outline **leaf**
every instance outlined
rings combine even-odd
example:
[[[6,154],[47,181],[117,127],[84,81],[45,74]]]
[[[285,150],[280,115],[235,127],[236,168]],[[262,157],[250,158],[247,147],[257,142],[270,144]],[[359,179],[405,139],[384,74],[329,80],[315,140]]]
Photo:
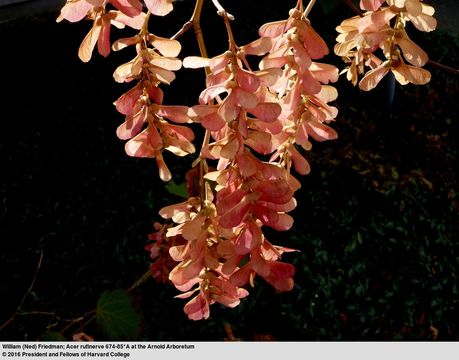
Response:
[[[180,184],[176,184],[173,180],[165,185],[167,191],[171,194],[176,195],[183,198],[188,199],[189,195],[187,190],[186,188],[186,184],[184,183]]]
[[[107,340],[129,339],[133,339],[137,338],[140,332],[140,328],[142,317],[133,307],[132,298],[126,290],[118,289],[111,291],[107,290],[102,293],[97,303],[96,314],[96,320],[99,327]]]

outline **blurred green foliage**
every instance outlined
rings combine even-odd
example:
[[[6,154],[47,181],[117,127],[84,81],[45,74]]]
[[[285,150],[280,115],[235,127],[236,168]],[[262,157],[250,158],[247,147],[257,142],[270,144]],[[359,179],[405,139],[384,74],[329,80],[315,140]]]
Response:
[[[136,311],[133,305],[133,301],[130,295],[126,290],[117,289],[111,291],[105,290],[98,299],[96,311],[96,321],[104,337],[111,340],[134,340],[138,338],[140,334],[142,317],[140,313]]]

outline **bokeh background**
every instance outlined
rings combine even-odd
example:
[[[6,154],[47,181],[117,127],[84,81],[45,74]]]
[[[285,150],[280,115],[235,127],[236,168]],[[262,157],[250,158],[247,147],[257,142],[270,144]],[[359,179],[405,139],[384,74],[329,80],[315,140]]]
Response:
[[[237,339],[250,340],[459,340],[459,287],[458,74],[427,64],[433,79],[427,86],[395,86],[395,98],[390,102],[390,82],[383,83],[378,90],[365,94],[341,78],[337,85],[340,94],[336,104],[340,112],[334,127],[339,133],[339,140],[315,144],[308,157],[313,173],[301,179],[302,187],[296,194],[299,205],[293,214],[296,220],[291,232],[267,234],[271,242],[301,250],[284,257],[297,268],[295,289],[279,295],[260,279],[238,308],[228,309],[213,305],[209,321],[190,322],[182,310],[185,301],[173,298],[178,292],[171,286],[148,280],[131,292],[135,308],[142,318],[136,340],[171,340],[222,341],[229,337],[229,327]],[[56,24],[60,2],[34,1],[30,3],[5,6],[0,9],[1,68],[0,87],[0,185],[1,293],[0,324],[6,324],[26,294],[18,315],[0,331],[0,340],[37,340],[50,330],[70,339],[74,332],[84,331],[99,340],[110,340],[95,323],[71,322],[94,308],[104,290],[127,289],[147,270],[150,262],[145,246],[160,207],[182,200],[167,190],[158,178],[154,160],[128,158],[114,131],[123,120],[111,104],[128,88],[111,80],[114,69],[134,55],[129,51],[112,54],[106,60],[96,53],[90,63],[82,64],[77,57],[78,46],[90,27],[90,22]],[[454,19],[459,12],[456,1],[425,1],[438,7],[439,29],[431,34],[419,33],[411,26],[410,36],[429,53],[431,60],[455,68],[459,68],[459,39]],[[257,29],[266,22],[285,18],[295,1],[221,1],[235,17],[234,30],[237,42],[242,45],[256,38]],[[332,50],[336,27],[342,19],[355,15],[343,1],[319,0],[309,18]],[[165,88],[167,104],[194,105],[204,84],[202,72],[182,69],[170,88]],[[226,50],[227,42],[222,21],[208,1],[204,9],[202,24],[211,57]],[[171,37],[192,14],[193,0],[175,1],[175,11],[164,19],[156,18],[151,22],[151,32]],[[169,159],[176,183],[181,184],[193,158]],[[198,54],[194,36],[190,32],[183,37],[183,55]],[[344,67],[339,58],[330,54],[325,61]],[[112,32],[113,39],[127,35],[117,30]],[[44,258],[37,272],[40,253]],[[27,290],[35,277],[33,289]]]

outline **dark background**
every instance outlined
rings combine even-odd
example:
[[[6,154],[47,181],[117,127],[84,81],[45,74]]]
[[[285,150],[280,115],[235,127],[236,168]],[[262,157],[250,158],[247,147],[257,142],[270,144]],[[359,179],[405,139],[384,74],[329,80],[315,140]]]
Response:
[[[293,291],[279,295],[261,280],[236,310],[213,305],[209,321],[189,322],[182,310],[185,301],[172,298],[178,293],[172,286],[157,284],[152,278],[134,290],[135,304],[144,317],[140,340],[223,340],[227,335],[223,324],[230,324],[235,336],[244,340],[459,340],[459,302],[458,169],[458,76],[428,64],[433,80],[426,86],[396,86],[394,102],[389,104],[386,83],[373,93],[362,93],[341,78],[337,85],[340,94],[336,104],[340,111],[335,125],[339,140],[314,145],[308,157],[313,173],[301,179],[302,187],[296,194],[295,226],[290,232],[267,234],[271,242],[302,250],[284,257],[298,267]],[[2,70],[0,80],[0,183],[1,295],[0,324],[14,314],[35,275],[37,279],[20,312],[54,312],[58,317],[40,314],[18,315],[0,334],[2,340],[35,340],[48,329],[61,331],[65,324],[58,319],[74,319],[94,308],[99,296],[106,289],[127,288],[149,268],[148,253],[143,249],[160,208],[181,199],[167,192],[158,176],[154,160],[128,158],[114,131],[123,120],[112,104],[128,87],[112,81],[113,69],[133,56],[129,49],[104,59],[96,53],[89,64],[80,63],[76,50],[91,25],[86,21],[76,24],[54,22],[59,12],[52,10],[0,23]],[[256,38],[257,28],[265,22],[286,18],[289,2],[229,1],[222,2],[236,17],[233,30],[240,46]],[[446,24],[434,33],[419,33],[410,26],[410,36],[427,51],[433,61],[458,68],[459,40]],[[329,1],[315,7],[311,15],[312,23],[332,49],[339,21],[354,14],[341,2],[337,5]],[[165,88],[167,104],[194,104],[204,84],[200,71],[181,70],[170,88]],[[203,28],[211,57],[227,49],[224,26],[209,3],[203,13]],[[191,15],[192,1],[175,2],[175,11],[165,19],[155,18],[150,28],[153,33],[171,37]],[[193,158],[169,159],[175,182],[180,183]],[[184,35],[182,56],[197,54],[193,33]],[[100,340],[98,330],[92,323],[83,330]],[[336,56],[329,55],[325,61],[344,67]],[[1,10],[3,19],[14,13],[14,7]],[[35,272],[41,251],[44,259],[39,272]],[[112,40],[127,34],[113,30]],[[68,337],[79,328],[61,332]]]

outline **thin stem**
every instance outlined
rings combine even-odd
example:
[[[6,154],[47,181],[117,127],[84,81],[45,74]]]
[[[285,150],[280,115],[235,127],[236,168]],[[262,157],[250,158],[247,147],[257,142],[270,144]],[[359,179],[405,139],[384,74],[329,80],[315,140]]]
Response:
[[[189,22],[184,25],[187,29],[183,31],[186,31],[192,27],[194,31],[198,45],[201,57],[208,58],[208,55],[200,22],[203,4],[203,0],[197,0],[195,6],[193,13]],[[206,193],[204,177],[208,170],[207,164],[204,156],[203,155],[203,149],[207,148],[210,141],[210,132],[206,129],[204,136],[203,142],[201,148],[200,160],[199,165],[199,176],[200,194],[201,204],[202,208],[204,208],[207,197]],[[210,68],[206,66],[205,71],[206,75],[210,75]],[[180,31],[176,35],[181,33]]]
[[[228,36],[229,44],[230,51],[235,52],[236,52],[237,47],[232,31],[230,23],[230,20],[227,13],[225,11],[222,16],[223,16]]]
[[[86,322],[81,325],[81,327],[82,329],[90,323],[96,319],[96,315],[93,315],[93,316],[86,321]],[[95,313],[95,310],[94,311]]]
[[[400,51],[396,52],[395,34],[395,30],[394,32],[390,39],[390,50],[387,58],[390,62],[390,66],[392,66],[394,61],[397,63],[400,63]],[[403,24],[401,23],[401,19],[400,14],[397,14],[395,22],[393,28],[394,30],[398,29],[401,25],[403,29]]]
[[[185,23],[179,31],[175,35],[170,38],[172,39],[176,39],[183,35],[187,31],[193,28],[196,36],[201,56],[206,58],[208,57],[203,36],[202,30],[200,24],[201,15],[202,11],[203,3],[204,0],[196,0],[195,7],[192,15],[189,21]],[[210,71],[207,67],[206,69],[206,75]]]
[[[365,16],[364,15],[362,11],[358,8],[356,7],[352,1],[353,0],[345,0],[346,5],[351,9],[357,14],[361,17]]]
[[[195,23],[199,23],[200,21],[202,10],[203,4],[203,0],[197,0],[195,6],[191,19],[192,22]]]
[[[188,20],[176,34],[171,37],[172,40],[175,40],[180,37],[190,29],[192,28],[192,23],[189,21]]]
[[[199,26],[201,13],[202,12],[203,0],[197,0],[195,6],[193,13],[189,21],[186,22],[182,27],[175,35],[170,38],[172,39],[176,39],[180,37],[185,33],[192,28],[196,28],[195,27],[197,23]]]
[[[212,0],[212,2],[217,9],[217,14],[221,15],[219,16],[224,16],[225,13],[229,20],[234,20],[234,16],[227,12],[219,2],[218,0]]]
[[[245,56],[243,57],[241,58],[243,59],[241,59],[244,64],[248,70],[252,72],[252,70],[249,63],[248,62]]]
[[[201,206],[203,209],[206,205],[207,198],[207,194],[204,177],[208,171],[208,166],[206,160],[206,159],[203,155],[203,150],[207,148],[210,142],[210,131],[206,129],[204,136],[203,142],[201,148],[200,158],[199,167],[200,165],[199,172],[200,197],[201,199]]]
[[[316,1],[317,0],[310,0],[310,1],[305,10],[303,14],[303,17],[306,18],[307,18],[307,17],[312,9]]]
[[[80,324],[80,328],[83,328],[96,319],[96,309],[93,309],[82,316],[76,319],[72,320],[64,320],[66,321],[70,321],[70,324],[69,324],[63,328],[60,332],[61,334],[63,333],[75,324],[80,322],[88,316],[93,315],[81,325]],[[130,292],[135,289],[150,278],[151,278],[151,269],[150,269],[146,272],[131,285],[126,291]],[[64,319],[61,319],[57,317],[60,321]]]
[[[303,0],[298,0],[297,3],[296,7],[295,8],[299,10],[301,12],[303,12]]]
[[[141,36],[145,36],[148,35],[148,26],[149,20],[151,13],[152,12],[148,11],[144,20],[144,22],[141,29],[140,34]]]
[[[30,293],[35,284],[38,274],[40,268],[41,268],[43,257],[43,251],[41,251],[38,263],[31,283],[27,290],[23,296],[14,314],[5,322],[0,326],[0,332],[14,320],[20,311],[20,310],[24,303],[27,297]]]
[[[217,12],[226,12],[225,10],[219,2],[218,0],[212,0],[212,1],[214,5],[217,8]]]
[[[206,58],[208,57],[203,36],[202,30],[200,24],[201,15],[203,4],[203,0],[197,0],[195,6],[193,13],[189,21],[186,22],[182,27],[175,35],[170,38],[172,39],[176,39],[180,37],[189,30],[193,27],[198,44],[201,56]],[[209,69],[206,67],[206,74],[209,74]]]
[[[60,318],[54,312],[38,311],[29,311],[27,312],[18,312],[17,315],[20,316],[40,315],[47,316],[52,316],[58,318]]]
[[[451,73],[455,75],[459,75],[459,69],[454,68],[437,62],[431,61],[433,60],[428,60],[428,64],[434,67]]]
[[[229,45],[230,51],[235,52],[237,47],[235,42],[230,23],[230,20],[234,20],[234,18],[231,14],[227,12],[219,2],[218,0],[212,0],[212,1],[214,5],[217,9],[217,14],[223,17],[228,36],[229,41]]]
[[[193,14],[190,21],[191,21],[192,25],[198,44],[201,57],[208,58],[208,55],[203,35],[202,29],[200,24],[201,12],[202,12],[203,0],[197,0]],[[210,72],[210,70],[207,66],[205,70],[207,76]]]
[[[63,318],[55,314],[55,312],[43,311],[29,311],[27,312],[19,312],[18,311],[17,316],[49,316],[54,317],[56,320],[64,322],[69,322],[74,323],[80,321],[81,321],[85,318],[81,317],[74,319],[69,319]]]
[[[138,287],[150,278],[151,278],[152,273],[150,268],[148,271],[144,273],[141,277],[134,282],[132,286],[127,289],[128,292],[130,292]]]
[[[94,309],[86,313],[82,316],[78,318],[71,321],[70,320],[70,324],[69,324],[62,329],[59,333],[62,334],[76,323],[80,323],[84,318],[88,316],[96,313],[96,309]],[[88,324],[96,318],[96,316],[94,315],[82,325],[79,327],[82,328]]]
[[[227,335],[228,340],[231,341],[237,341],[237,340],[234,335],[232,329],[231,325],[229,323],[225,322],[224,325],[224,329]]]

